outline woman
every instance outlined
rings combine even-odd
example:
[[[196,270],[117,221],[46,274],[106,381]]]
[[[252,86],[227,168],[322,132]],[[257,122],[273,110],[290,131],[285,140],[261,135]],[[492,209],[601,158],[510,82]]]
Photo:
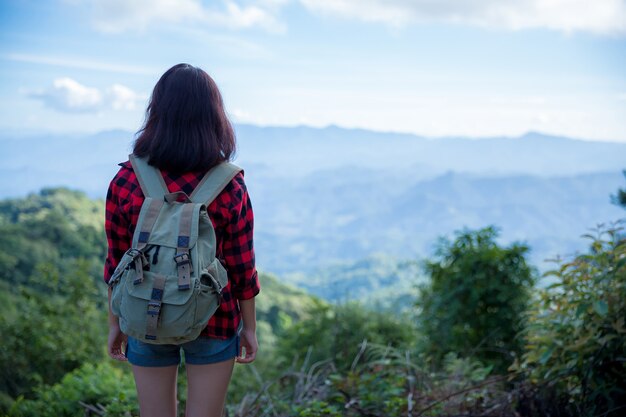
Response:
[[[216,255],[228,272],[229,285],[224,289],[222,303],[198,339],[181,345],[152,345],[125,335],[120,330],[118,318],[109,311],[108,353],[112,358],[131,363],[137,389],[141,415],[151,417],[172,417],[177,415],[176,384],[181,347],[184,352],[188,383],[186,417],[221,416],[234,362],[249,363],[255,359],[257,348],[255,308],[254,298],[260,289],[255,266],[253,244],[253,214],[243,175],[240,171],[207,208],[215,230],[217,245]],[[134,145],[133,153],[159,169],[170,192],[184,191],[189,196],[207,171],[220,162],[228,161],[235,152],[235,139],[233,129],[225,113],[220,93],[215,83],[205,71],[187,64],[179,64],[166,71],[155,86],[146,113],[146,121]],[[121,258],[130,245],[144,197],[131,164],[125,161],[111,183],[107,194],[105,226],[109,248],[103,278],[108,282]]]

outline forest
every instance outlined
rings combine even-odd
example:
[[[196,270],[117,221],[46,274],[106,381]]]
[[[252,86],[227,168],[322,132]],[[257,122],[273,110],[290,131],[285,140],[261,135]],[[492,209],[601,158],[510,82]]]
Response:
[[[614,417],[626,415],[626,240],[622,220],[595,227],[585,236],[587,251],[553,262],[553,268],[542,276],[527,258],[531,248],[523,243],[499,245],[497,224],[441,237],[431,258],[417,261],[427,281],[415,281],[415,295],[396,294],[403,304],[327,301],[281,282],[280,277],[261,272],[262,291],[257,299],[260,351],[253,365],[237,365],[227,400],[227,416],[308,416],[557,416]],[[104,204],[78,191],[51,187],[26,197],[0,201],[0,331],[3,339],[0,354],[0,416],[138,416],[138,409],[133,380],[128,364],[114,362],[106,355],[106,287],[101,277],[106,248],[103,226]],[[185,383],[183,369],[179,378],[179,410],[184,410]],[[613,197],[613,203],[626,209],[626,189],[619,189]],[[372,270],[374,279],[387,271]]]

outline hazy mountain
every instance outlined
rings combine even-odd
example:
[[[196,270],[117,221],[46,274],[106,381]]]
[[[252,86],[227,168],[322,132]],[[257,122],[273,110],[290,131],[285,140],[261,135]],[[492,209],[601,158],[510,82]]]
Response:
[[[320,129],[305,127],[283,128],[240,125],[236,127],[239,144],[237,163],[244,167],[256,214],[256,241],[259,265],[266,270],[281,273],[312,270],[320,266],[362,259],[374,253],[390,254],[398,258],[415,258],[429,254],[437,237],[464,227],[478,228],[492,223],[502,228],[502,241],[522,240],[531,245],[534,262],[559,254],[567,254],[584,247],[578,236],[597,223],[624,217],[624,211],[609,204],[609,195],[625,182],[620,172],[626,165],[626,144],[583,141],[532,133],[516,138],[491,138],[483,139],[449,138],[430,139],[404,134],[384,133],[331,127]],[[110,131],[92,135],[27,135],[20,137],[0,134],[0,197],[22,196],[46,186],[67,186],[85,191],[93,197],[103,197],[110,180],[129,152],[133,134],[125,131]]]
[[[304,127],[286,128],[262,127],[244,125],[236,127],[241,146],[240,159],[242,163],[264,164],[273,170],[288,169],[297,174],[348,166],[364,167],[372,169],[402,170],[413,175],[430,175],[453,171],[495,174],[529,174],[543,176],[566,175],[623,169],[626,161],[626,143],[591,142],[547,135],[532,132],[517,138],[500,137],[476,139],[450,137],[430,139],[407,134],[384,133],[355,129],[345,129],[333,126],[322,129]]]
[[[316,180],[325,176],[313,176],[300,180],[276,180],[256,195],[259,260],[280,272],[305,269],[310,265],[320,265],[349,259],[357,260],[373,253],[381,252],[404,258],[412,258],[430,254],[437,237],[465,227],[478,228],[493,224],[502,228],[502,242],[523,241],[531,245],[534,263],[541,263],[545,258],[570,254],[585,247],[579,236],[598,223],[613,220],[625,215],[623,210],[609,204],[609,196],[624,180],[620,173],[581,174],[573,177],[538,178],[529,176],[485,177],[466,174],[448,173],[430,180],[411,182],[398,178],[388,187],[385,181],[350,181],[350,177],[339,176],[321,183]],[[362,173],[358,179],[368,178]]]

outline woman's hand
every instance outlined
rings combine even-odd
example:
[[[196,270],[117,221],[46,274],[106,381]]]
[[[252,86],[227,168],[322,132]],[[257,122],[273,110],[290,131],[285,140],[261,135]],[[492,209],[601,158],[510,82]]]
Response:
[[[127,361],[124,351],[127,343],[127,336],[121,330],[118,324],[109,324],[108,347],[108,353],[110,357],[116,360],[123,361]]]
[[[240,334],[240,350],[239,355],[236,359],[236,362],[241,363],[250,363],[255,360],[256,354],[258,348],[258,344],[255,330],[251,329],[248,329],[244,327]],[[245,348],[245,358],[243,352],[243,351]]]

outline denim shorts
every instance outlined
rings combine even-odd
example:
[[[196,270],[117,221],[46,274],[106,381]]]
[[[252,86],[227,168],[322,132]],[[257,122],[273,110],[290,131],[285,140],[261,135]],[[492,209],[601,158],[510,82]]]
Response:
[[[164,344],[166,345],[149,344],[129,336],[126,348],[126,356],[132,365],[150,367],[160,367],[178,365],[181,361],[181,349],[184,353],[184,359],[185,363],[197,365],[211,364],[228,360],[234,358],[239,355],[240,339],[240,335],[236,335],[228,339],[220,339],[201,336],[194,340],[180,345]]]

